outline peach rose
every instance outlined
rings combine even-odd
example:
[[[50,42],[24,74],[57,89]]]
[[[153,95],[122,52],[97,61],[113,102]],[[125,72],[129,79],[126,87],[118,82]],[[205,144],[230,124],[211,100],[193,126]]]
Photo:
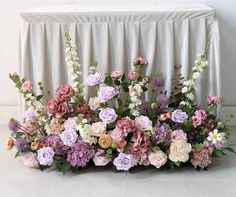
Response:
[[[167,155],[160,150],[160,151],[150,153],[148,156],[148,159],[151,165],[156,166],[154,167],[159,168],[164,165],[167,161]]]
[[[106,134],[102,134],[99,139],[98,142],[100,147],[105,149],[109,148],[112,144],[113,140],[112,140],[111,136],[110,136]]]
[[[91,126],[92,134],[95,136],[99,137],[100,135],[105,133],[106,131],[106,123],[99,121],[100,122],[93,123]]]
[[[62,133],[60,132],[64,130],[64,126],[60,121],[60,119],[52,119],[51,123],[49,127],[50,129],[50,133],[53,134],[57,134]]]

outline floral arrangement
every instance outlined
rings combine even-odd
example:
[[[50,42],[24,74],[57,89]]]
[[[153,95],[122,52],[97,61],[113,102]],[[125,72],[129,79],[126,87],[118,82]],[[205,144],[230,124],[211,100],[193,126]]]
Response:
[[[199,55],[191,72],[186,80],[177,74],[174,84],[173,91],[168,93],[164,90],[165,82],[162,75],[156,75],[142,76],[142,69],[148,65],[147,59],[140,56],[135,58],[133,62],[134,68],[127,76],[121,71],[114,71],[104,74],[97,72],[97,63],[91,66],[89,75],[86,80],[86,85],[97,94],[87,99],[83,94],[83,86],[80,82],[81,71],[76,46],[71,43],[70,35],[66,32],[67,47],[65,51],[66,61],[70,69],[72,84],[64,84],[57,89],[53,97],[47,92],[40,81],[38,84],[38,88],[42,94],[38,95],[34,92],[32,83],[26,79],[21,77],[16,73],[10,74],[10,78],[14,83],[17,89],[23,96],[28,107],[24,115],[23,123],[13,119],[8,123],[12,134],[6,141],[8,151],[14,147],[17,151],[15,157],[20,156],[26,166],[38,168],[42,170],[51,167],[63,172],[70,170],[77,170],[88,165],[103,166],[109,165],[114,167],[118,170],[128,171],[135,166],[147,166],[151,165],[157,168],[168,166],[172,168],[188,164],[197,169],[206,169],[212,162],[212,158],[224,155],[228,152],[235,152],[231,146],[226,146],[226,141],[231,131],[225,126],[227,121],[218,120],[214,112],[223,99],[216,96],[209,96],[205,107],[197,105],[194,100],[194,85],[208,64],[206,57],[209,46],[207,46],[203,54]]]

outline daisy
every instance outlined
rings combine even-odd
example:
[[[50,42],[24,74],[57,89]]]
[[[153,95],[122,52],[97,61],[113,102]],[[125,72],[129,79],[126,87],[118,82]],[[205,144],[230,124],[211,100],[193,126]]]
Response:
[[[211,141],[213,144],[217,144],[215,143],[220,142],[224,140],[224,138],[225,134],[221,132],[220,134],[219,131],[216,129],[214,129],[213,132],[210,132],[208,137],[207,138],[208,141]]]

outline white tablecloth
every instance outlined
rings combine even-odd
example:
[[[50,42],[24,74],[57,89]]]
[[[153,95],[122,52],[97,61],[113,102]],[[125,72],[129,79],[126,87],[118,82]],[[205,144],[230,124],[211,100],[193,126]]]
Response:
[[[196,90],[196,96],[199,103],[204,104],[208,94],[213,95],[220,95],[220,67],[219,44],[219,36],[218,25],[214,9],[207,7],[200,7],[200,8],[164,10],[163,11],[115,12],[65,12],[57,13],[53,12],[37,13],[21,13],[22,21],[20,35],[20,44],[19,59],[21,75],[25,76],[33,82],[36,87],[36,81],[42,81],[44,85],[52,92],[60,85],[70,80],[64,58],[65,40],[64,33],[69,30],[73,40],[78,46],[78,51],[83,73],[82,81],[85,80],[88,74],[88,67],[94,60],[98,60],[99,71],[104,72],[108,72],[114,69],[126,72],[131,69],[133,58],[138,55],[142,55],[146,57],[149,63],[145,72],[150,73],[163,73],[166,80],[166,88],[169,93],[171,91],[172,79],[176,73],[181,73],[185,78],[190,71],[197,54],[203,52],[206,43],[210,41],[211,45],[209,53],[209,67],[197,85]],[[182,65],[178,70],[174,67],[179,65]]]

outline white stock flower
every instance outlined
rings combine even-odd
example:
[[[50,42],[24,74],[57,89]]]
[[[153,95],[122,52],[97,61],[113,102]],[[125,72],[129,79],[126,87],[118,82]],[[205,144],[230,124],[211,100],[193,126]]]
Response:
[[[192,77],[194,78],[192,79],[196,79],[195,80],[199,78],[200,77],[200,73],[198,72],[194,72]]]
[[[182,92],[183,94],[188,92],[189,91],[188,86],[187,88],[186,86],[182,88]]]
[[[193,93],[191,92],[186,95],[186,96],[189,100],[193,101],[194,97]]]

